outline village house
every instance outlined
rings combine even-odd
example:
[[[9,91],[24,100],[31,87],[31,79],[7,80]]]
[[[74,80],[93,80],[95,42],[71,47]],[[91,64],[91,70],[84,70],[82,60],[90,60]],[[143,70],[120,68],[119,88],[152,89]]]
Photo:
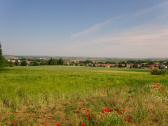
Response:
[[[161,69],[167,69],[167,66],[163,64],[162,64],[158,67]]]
[[[126,64],[126,67],[129,68],[133,68],[133,65],[135,64]]]
[[[116,66],[113,64],[95,64],[95,67],[103,67],[110,68]]]
[[[8,59],[7,61],[10,63],[16,63],[20,64],[21,62],[21,60],[17,59]]]
[[[150,69],[155,69],[159,68],[159,64],[152,64],[150,65],[149,66]]]

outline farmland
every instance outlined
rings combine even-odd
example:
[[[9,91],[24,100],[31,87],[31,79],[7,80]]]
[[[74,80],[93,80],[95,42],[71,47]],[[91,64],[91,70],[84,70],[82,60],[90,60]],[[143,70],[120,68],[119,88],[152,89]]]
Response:
[[[161,75],[159,76],[151,75],[149,71],[141,70],[114,69],[110,68],[78,67],[54,66],[40,66],[38,67],[13,67],[0,70],[0,125],[5,126],[11,125],[16,126],[38,125],[43,126],[85,126],[136,126],[168,126],[168,75]]]

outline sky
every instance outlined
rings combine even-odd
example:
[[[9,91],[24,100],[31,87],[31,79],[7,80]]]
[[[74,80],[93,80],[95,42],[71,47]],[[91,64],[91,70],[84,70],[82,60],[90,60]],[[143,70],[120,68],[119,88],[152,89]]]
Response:
[[[168,0],[0,0],[0,40],[2,44],[4,54],[13,55],[55,56],[75,56],[98,57],[107,57],[130,58],[151,58],[155,57],[164,58],[168,58]]]

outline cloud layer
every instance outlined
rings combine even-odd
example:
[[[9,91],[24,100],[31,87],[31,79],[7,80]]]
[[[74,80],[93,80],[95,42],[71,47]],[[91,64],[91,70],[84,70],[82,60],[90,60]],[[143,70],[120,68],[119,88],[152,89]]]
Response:
[[[130,14],[111,18],[99,23],[95,24],[87,29],[73,34],[70,38],[70,43],[64,47],[65,52],[70,52],[71,55],[85,56],[118,57],[167,57],[168,51],[168,21],[167,23],[168,17],[168,2],[164,2],[150,8],[145,9],[138,12],[134,12]]]

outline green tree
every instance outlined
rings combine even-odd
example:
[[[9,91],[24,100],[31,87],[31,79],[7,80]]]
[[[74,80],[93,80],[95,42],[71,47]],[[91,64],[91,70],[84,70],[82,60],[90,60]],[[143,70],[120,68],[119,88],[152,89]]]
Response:
[[[0,57],[2,57],[2,53],[1,42],[0,45]]]
[[[57,65],[57,60],[52,58],[48,60],[48,65]]]
[[[24,61],[21,61],[21,66],[27,66],[27,64],[26,60],[22,60]]]
[[[32,61],[30,65],[33,66],[39,66],[41,64],[37,61],[33,61],[33,63]]]
[[[154,75],[162,75],[166,74],[167,71],[165,69],[161,69],[155,68],[156,69],[151,70],[151,74]]]
[[[63,59],[61,57],[59,60],[58,58],[57,65],[63,65],[64,63]]]
[[[0,67],[2,67],[6,65],[5,59],[4,58],[2,54],[2,47],[0,42]]]

